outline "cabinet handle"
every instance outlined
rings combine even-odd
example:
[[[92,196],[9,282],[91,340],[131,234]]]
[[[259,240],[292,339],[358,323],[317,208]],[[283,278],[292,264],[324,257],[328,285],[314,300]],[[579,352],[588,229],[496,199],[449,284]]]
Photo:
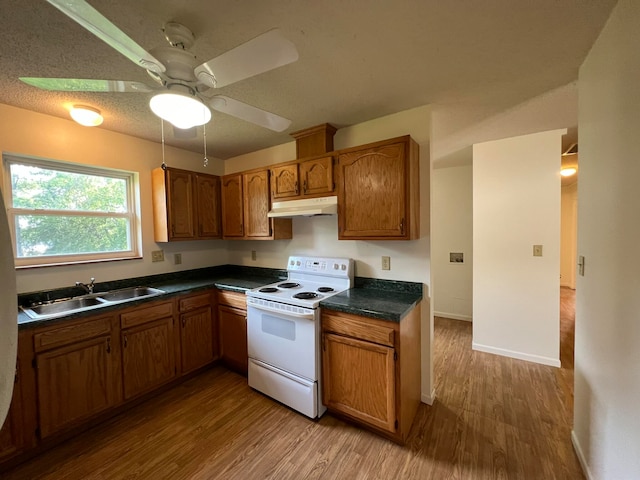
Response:
[[[303,193],[306,194],[307,192],[307,181],[305,181],[307,180],[303,181]]]
[[[403,218],[400,223],[400,230],[401,234],[404,234],[404,218]]]
[[[297,182],[296,180],[295,185],[295,193],[296,195],[299,194],[298,180]]]
[[[127,348],[127,337],[125,334],[123,339],[124,347]]]
[[[186,325],[186,319],[184,318],[182,318],[182,327],[184,328]]]
[[[107,338],[106,347],[106,351],[107,353],[111,353],[111,338],[109,337]]]

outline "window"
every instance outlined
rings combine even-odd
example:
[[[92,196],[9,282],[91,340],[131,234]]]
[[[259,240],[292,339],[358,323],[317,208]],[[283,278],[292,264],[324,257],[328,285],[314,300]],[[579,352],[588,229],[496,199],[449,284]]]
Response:
[[[10,227],[13,235],[16,266],[46,265],[109,260],[138,257],[140,238],[137,223],[135,196],[136,173],[61,162],[5,155],[5,199]]]

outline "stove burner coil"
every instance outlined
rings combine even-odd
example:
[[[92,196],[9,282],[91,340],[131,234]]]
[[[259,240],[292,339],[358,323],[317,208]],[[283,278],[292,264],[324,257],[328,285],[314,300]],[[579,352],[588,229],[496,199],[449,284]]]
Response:
[[[320,287],[316,290],[319,292],[324,293],[328,292],[332,292],[335,290],[331,287]]]
[[[278,291],[278,289],[274,287],[266,287],[259,289],[259,292],[264,293],[273,293]]]
[[[307,300],[313,299],[319,297],[318,293],[312,292],[301,292],[294,295],[293,294],[293,298]]]
[[[299,283],[291,282],[287,282],[276,285],[280,288],[282,288],[287,289],[300,287],[300,285]]]

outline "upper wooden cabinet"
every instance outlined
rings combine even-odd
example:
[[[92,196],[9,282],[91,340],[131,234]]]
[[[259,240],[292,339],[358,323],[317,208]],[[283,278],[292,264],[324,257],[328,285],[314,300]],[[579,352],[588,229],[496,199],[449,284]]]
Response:
[[[418,146],[409,136],[405,136],[360,147],[340,151],[338,158],[337,184],[338,188],[338,213],[339,239],[347,239],[410,240],[419,238],[419,157]]]
[[[304,198],[318,197],[332,195],[334,191],[333,164],[333,157],[329,156],[304,160],[294,163],[289,163],[281,165],[277,165],[271,168],[271,186],[272,198],[275,200],[290,200]]]
[[[244,224],[243,187],[242,174],[227,175],[222,178],[222,216],[223,238],[240,238],[244,237]]]
[[[320,196],[333,194],[334,190],[333,165],[333,157],[329,156],[301,161],[299,165],[300,172],[300,176],[302,183],[302,194],[305,196]]]
[[[292,224],[291,219],[280,218],[272,219],[266,217],[271,205],[270,200],[269,169],[259,169],[226,176],[222,178],[222,209],[223,239],[242,239],[263,240],[286,239],[292,238]]]
[[[297,198],[300,194],[299,185],[299,180],[298,163],[272,167],[271,170],[271,189],[273,200]]]
[[[217,176],[166,167],[154,169],[152,173],[152,181],[154,216],[154,241],[159,242],[221,238],[222,233],[220,215],[220,180]]]

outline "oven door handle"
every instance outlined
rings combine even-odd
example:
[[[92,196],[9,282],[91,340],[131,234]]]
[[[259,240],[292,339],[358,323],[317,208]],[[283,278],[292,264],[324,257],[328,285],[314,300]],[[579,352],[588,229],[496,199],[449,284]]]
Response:
[[[255,309],[279,314],[283,316],[287,316],[305,319],[312,320],[314,319],[314,312],[302,313],[279,309],[260,304],[254,304],[249,299],[248,306]]]

